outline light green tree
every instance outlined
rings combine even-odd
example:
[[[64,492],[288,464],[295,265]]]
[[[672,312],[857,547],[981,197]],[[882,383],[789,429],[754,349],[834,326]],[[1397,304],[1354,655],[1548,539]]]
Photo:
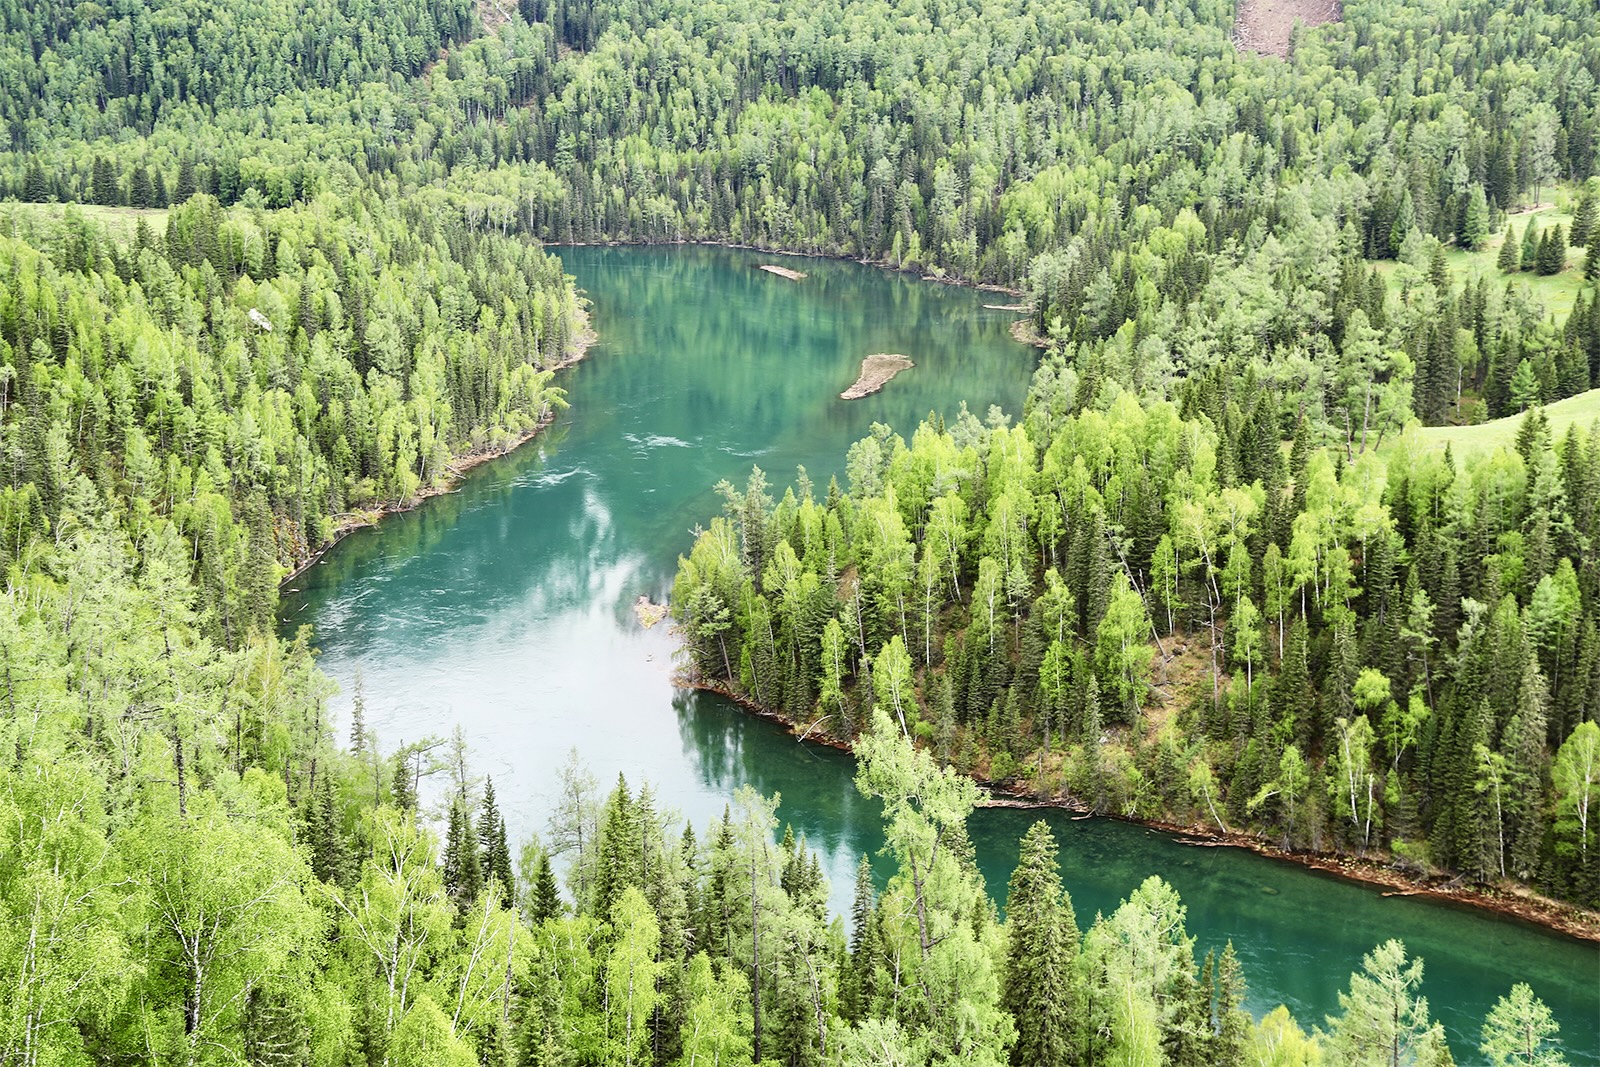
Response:
[[[1554,1043],[1559,1027],[1549,1010],[1526,983],[1516,983],[1508,996],[1499,997],[1483,1023],[1480,1048],[1492,1067],[1566,1067],[1567,1061]]]

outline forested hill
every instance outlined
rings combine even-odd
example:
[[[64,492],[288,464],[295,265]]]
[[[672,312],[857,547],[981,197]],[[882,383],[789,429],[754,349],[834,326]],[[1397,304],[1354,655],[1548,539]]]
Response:
[[[5,9],[0,186],[16,197],[157,205],[201,191],[283,207],[347,177],[387,192],[436,188],[477,228],[520,227],[549,240],[722,239],[850,255],[1017,286],[1032,294],[1036,332],[1059,337],[1081,379],[1120,378],[1151,390],[1215,365],[1254,365],[1271,380],[1277,415],[1309,411],[1330,436],[1347,433],[1338,358],[1366,360],[1351,371],[1399,386],[1386,418],[1413,409],[1430,424],[1578,393],[1596,380],[1596,343],[1575,358],[1546,290],[1452,276],[1441,250],[1482,248],[1506,234],[1531,273],[1540,243],[1585,245],[1594,229],[1592,210],[1560,228],[1536,218],[1507,234],[1506,212],[1561,197],[1596,168],[1600,22],[1587,0],[1350,2],[1343,22],[1302,34],[1288,62],[1234,50],[1231,4],[1205,0],[783,4],[526,0],[497,32],[463,42],[472,13],[457,5],[325,5],[304,21],[283,7],[80,6],[69,20],[23,4]],[[1343,325],[1357,306],[1380,335],[1379,357],[1348,357]],[[1399,257],[1412,267],[1386,282],[1400,298],[1392,318],[1362,260]],[[1559,272],[1569,260],[1552,247],[1540,272]]]
[[[840,1063],[1450,1064],[1402,944],[1377,946],[1325,1034],[1307,1033],[1282,1010],[1251,1021],[1233,956],[1198,964],[1177,898],[1156,878],[1083,931],[1062,890],[1048,833],[1030,832],[1002,926],[972,863],[964,828],[976,787],[933,758],[1064,782],[1105,807],[1168,805],[1223,823],[1532,880],[1582,901],[1595,895],[1596,447],[1592,434],[1549,439],[1530,418],[1517,448],[1462,464],[1376,457],[1414,413],[1430,423],[1499,415],[1587,389],[1600,378],[1595,201],[1600,20],[1590,0],[1352,0],[1342,23],[1301,36],[1288,63],[1235,51],[1224,0],[868,0],[785,6],[768,0],[522,0],[491,34],[467,0],[0,2],[0,200],[0,280],[0,1064],[831,1064]],[[884,427],[850,457],[851,493],[771,502],[757,478],[688,559],[677,602],[698,667],[776,708],[825,710],[860,735],[861,791],[883,802],[895,873],[879,894],[864,870],[848,941],[803,842],[776,843],[772,802],[749,794],[700,840],[625,782],[606,798],[572,769],[549,843],[515,865],[491,785],[472,775],[462,742],[373,737],[358,700],[348,743],[332,734],[308,641],[277,637],[275,578],[352,514],[402,503],[446,479],[453,457],[513,441],[561,401],[547,374],[572,343],[577,298],[538,240],[687,238],[843,254],[1025,289],[1046,352],[1022,426],[935,421],[905,445]],[[1561,1063],[1550,1013],[1518,984],[1485,1021],[1489,1061]],[[1150,655],[1203,661],[1201,699],[1147,722]],[[135,208],[138,220],[111,233],[93,210],[47,203]],[[425,776],[444,784],[442,811],[418,804]]]

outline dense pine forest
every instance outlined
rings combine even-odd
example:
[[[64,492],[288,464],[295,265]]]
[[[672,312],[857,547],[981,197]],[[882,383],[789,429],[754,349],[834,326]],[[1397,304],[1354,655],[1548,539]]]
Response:
[[[0,312],[0,975],[0,1064],[911,1064],[1436,1065],[1454,1062],[1401,940],[1376,945],[1327,1019],[1243,1013],[1247,976],[1230,951],[1197,960],[1180,899],[1153,877],[1109,915],[1076,917],[1044,825],[1026,835],[1002,921],[974,865],[964,826],[980,795],[966,772],[1117,813],[1246,831],[1297,849],[1354,852],[1600,907],[1599,433],[1553,426],[1540,407],[1600,385],[1600,17],[1588,0],[1350,0],[1341,23],[1298,34],[1288,61],[1236,51],[1224,0],[864,0],[842,3],[401,0],[320,4],[1,1]],[[690,673],[856,745],[859,791],[882,805],[890,848],[861,872],[850,916],[831,915],[816,858],[767,799],[746,790],[712,826],[684,826],[644,782],[602,789],[575,762],[542,839],[516,842],[461,741],[375,736],[363,714],[336,736],[308,634],[279,634],[278,580],[346,527],[448,485],[463,457],[503,451],[564,405],[551,377],[583,332],[579,296],[539,241],[725,241],[838,255],[1019,291],[1042,359],[1024,410],[877,428],[841,460],[845,483],[780,491],[756,471],[689,551],[673,595]],[[1560,1065],[1558,1020],[1520,983],[1484,1019],[1478,1063]],[[1524,412],[1510,447],[1433,449],[1413,426],[1474,423]]]

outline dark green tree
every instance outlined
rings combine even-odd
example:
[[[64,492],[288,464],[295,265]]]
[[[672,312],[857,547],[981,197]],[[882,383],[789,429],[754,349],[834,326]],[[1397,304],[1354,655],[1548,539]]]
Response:
[[[1011,878],[1007,900],[1006,957],[1002,981],[1002,1005],[1015,1019],[1018,1038],[1011,1051],[1011,1062],[1018,1067],[1077,1064],[1082,1040],[1076,1028],[1082,1016],[1082,995],[1073,969],[1080,937],[1070,900],[1060,882],[1056,840],[1043,820],[1034,824],[1022,838],[1019,860]]]

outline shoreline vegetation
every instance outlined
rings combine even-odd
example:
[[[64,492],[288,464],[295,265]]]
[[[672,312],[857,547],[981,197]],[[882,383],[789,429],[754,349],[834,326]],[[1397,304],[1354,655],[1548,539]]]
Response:
[[[862,360],[859,376],[853,384],[840,394],[840,399],[851,400],[859,399],[878,392],[891,380],[903,371],[913,368],[915,364],[909,357],[899,354],[875,353],[869,355]]]
[[[1600,914],[1538,894],[1526,887],[1509,883],[1504,887],[1484,888],[1463,884],[1461,876],[1415,874],[1397,868],[1378,855],[1359,856],[1283,848],[1260,836],[1211,827],[1097,811],[1068,794],[1038,795],[1009,782],[966,773],[986,794],[978,806],[1029,809],[1057,809],[1079,816],[1113,819],[1174,835],[1184,844],[1199,847],[1235,847],[1347,881],[1384,890],[1382,896],[1415,896],[1454,907],[1482,911],[1538,927],[1579,942],[1600,943]],[[783,727],[798,740],[813,742],[854,756],[854,746],[820,727],[827,717],[805,725],[710,680],[693,679],[680,672],[674,675],[674,685],[723,696],[747,713]]]
[[[804,251],[759,244],[707,239],[641,240],[550,241],[541,242],[544,249],[557,252],[562,248],[602,247],[607,248],[652,247],[709,247],[758,252],[769,255],[819,259],[853,263],[899,274],[910,275],[918,280],[1021,298],[1030,296],[1025,290],[992,282],[984,282],[942,272],[935,273],[924,271],[924,263],[898,264],[888,259],[856,256],[820,250]],[[1013,306],[984,305],[991,310],[1032,310],[1030,305]],[[759,269],[772,271],[774,267],[758,265]]]
[[[486,446],[451,458],[444,466],[450,477],[438,484],[422,488],[406,500],[395,504],[355,512],[340,517],[332,538],[313,550],[278,582],[279,593],[297,592],[288,588],[289,583],[301,577],[320,562],[327,553],[355,531],[376,526],[386,517],[414,510],[430,499],[456,492],[467,474],[477,467],[510,454],[529,442],[554,422],[556,411],[550,410],[508,444],[500,447]],[[580,306],[575,315],[577,328],[564,356],[543,369],[553,374],[570,368],[583,360],[598,338],[586,310]]]

